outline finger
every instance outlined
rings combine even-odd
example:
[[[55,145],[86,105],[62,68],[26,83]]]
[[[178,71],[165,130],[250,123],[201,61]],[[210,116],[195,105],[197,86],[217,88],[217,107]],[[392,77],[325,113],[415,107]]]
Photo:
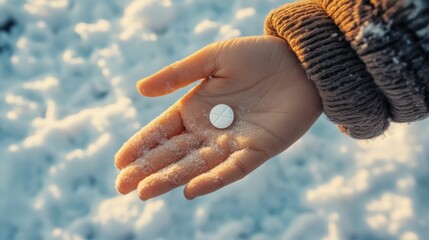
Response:
[[[268,159],[266,154],[250,149],[242,149],[231,154],[223,163],[209,171],[191,180],[184,189],[184,194],[187,199],[192,199],[198,196],[210,193],[241,179],[258,167]]]
[[[145,96],[159,96],[167,94],[186,86],[200,79],[208,77],[212,75],[216,68],[216,59],[215,55],[216,49],[215,45],[210,45],[187,57],[166,67],[153,75],[141,80],[137,84],[137,88],[140,93]]]
[[[182,120],[181,115],[177,106],[173,105],[161,115],[144,127],[133,136],[120,148],[115,157],[115,165],[118,169],[122,169],[130,163],[141,157],[143,153],[155,147],[164,141],[182,133],[185,129]]]
[[[148,176],[173,163],[178,161],[197,148],[201,143],[195,135],[186,133],[174,137],[165,143],[149,151],[142,157],[138,159],[123,169],[119,174],[116,181],[116,187],[119,192],[123,194],[126,194],[135,189],[141,180]]]
[[[204,147],[193,152],[178,162],[169,166],[154,174],[149,176],[140,182],[138,186],[138,195],[143,201],[157,196],[167,192],[186,183],[194,177],[214,167],[226,159],[229,153],[217,147]]]

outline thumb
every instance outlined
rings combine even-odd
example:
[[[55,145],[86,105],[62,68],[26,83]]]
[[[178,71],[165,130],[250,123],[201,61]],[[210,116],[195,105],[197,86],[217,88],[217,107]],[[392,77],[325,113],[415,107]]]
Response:
[[[137,88],[140,93],[145,96],[152,97],[165,95],[177,90],[203,78],[209,77],[213,73],[216,71],[216,51],[219,49],[213,44],[205,47],[193,54],[162,69],[158,72],[137,82]]]

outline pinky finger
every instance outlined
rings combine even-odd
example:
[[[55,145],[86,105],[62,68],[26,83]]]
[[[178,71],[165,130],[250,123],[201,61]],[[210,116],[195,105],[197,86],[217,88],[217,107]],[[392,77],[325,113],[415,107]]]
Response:
[[[190,200],[190,199],[213,192],[223,187],[241,179],[261,165],[269,158],[266,154],[250,149],[243,149],[233,153],[222,163],[213,169],[194,178],[188,183],[184,190],[185,197]]]

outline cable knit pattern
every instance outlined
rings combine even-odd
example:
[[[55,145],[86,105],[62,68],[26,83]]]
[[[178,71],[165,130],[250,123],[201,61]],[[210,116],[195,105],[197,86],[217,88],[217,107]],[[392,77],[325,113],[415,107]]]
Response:
[[[330,120],[341,125],[341,129],[354,138],[365,139],[380,135],[388,128],[389,121],[408,122],[425,118],[428,114],[429,94],[429,0],[305,0],[285,5],[271,12],[267,17],[264,33],[280,37],[286,40],[305,68],[310,79],[314,81],[322,99],[325,113]]]

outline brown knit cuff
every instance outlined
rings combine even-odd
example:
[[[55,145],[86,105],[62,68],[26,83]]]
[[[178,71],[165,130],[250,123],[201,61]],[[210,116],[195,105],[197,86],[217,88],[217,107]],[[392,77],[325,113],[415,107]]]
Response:
[[[387,99],[389,104],[389,114],[393,122],[410,122],[428,117],[429,95],[429,1],[421,0],[380,0],[374,1],[352,0],[315,0],[339,27],[352,47],[359,57],[365,64],[366,70]]]
[[[388,127],[389,123],[388,104],[387,100],[373,81],[371,76],[366,70],[365,65],[350,45],[338,27],[322,8],[317,3],[310,1],[300,1],[288,4],[271,12],[267,17],[265,25],[265,34],[281,37],[286,40],[301,62],[310,79],[314,81],[321,97],[325,113],[330,120],[340,125],[352,137],[359,139],[368,139],[382,134]]]

